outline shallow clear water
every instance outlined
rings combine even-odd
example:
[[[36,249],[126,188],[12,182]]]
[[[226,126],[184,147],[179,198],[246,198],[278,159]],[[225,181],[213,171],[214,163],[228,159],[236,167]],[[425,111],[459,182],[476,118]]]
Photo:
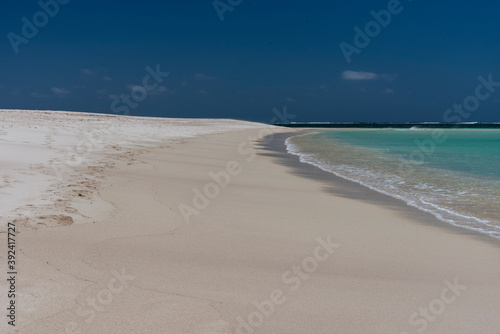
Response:
[[[313,164],[329,172],[364,185],[375,190],[403,200],[410,205],[431,213],[442,220],[456,225],[490,234],[500,239],[500,210],[497,206],[500,202],[500,130],[442,130],[422,129],[392,130],[321,130],[310,134],[288,138],[287,145],[289,152],[300,156],[302,161]]]

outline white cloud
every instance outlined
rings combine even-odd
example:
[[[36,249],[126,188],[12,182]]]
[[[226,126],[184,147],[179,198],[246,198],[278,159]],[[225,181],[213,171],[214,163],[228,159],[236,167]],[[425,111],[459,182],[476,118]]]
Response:
[[[165,93],[171,94],[172,95],[176,93],[176,90],[174,90],[167,88],[164,86],[159,86],[158,88],[150,92],[151,95],[159,95]]]
[[[70,92],[70,91],[64,88],[53,87],[52,89],[51,87],[51,91],[59,97],[63,97],[71,93]]]
[[[294,103],[292,102],[295,102],[295,100],[289,97],[288,98],[287,96],[286,101]]]
[[[184,81],[179,85],[183,86],[187,86],[189,84],[185,81]]]
[[[387,88],[383,90],[382,93],[385,94],[394,94],[395,92],[394,90],[390,88]]]
[[[151,92],[151,93],[158,94],[168,91],[168,89],[164,86],[159,86],[158,88]]]
[[[112,81],[112,80],[109,76],[105,76],[103,79],[103,80],[108,81]]]
[[[92,76],[96,74],[96,72],[92,70],[88,69],[83,68],[85,69],[80,69],[80,72],[84,75],[88,76]]]
[[[137,89],[138,90],[145,90],[145,88],[141,86],[134,84],[130,84],[126,86],[129,90]]]
[[[378,78],[378,76],[376,73],[372,72],[352,71],[349,70],[342,72],[341,77],[345,80],[374,80]]]
[[[208,92],[204,90],[199,90],[199,93],[203,95],[209,94],[208,93]]]

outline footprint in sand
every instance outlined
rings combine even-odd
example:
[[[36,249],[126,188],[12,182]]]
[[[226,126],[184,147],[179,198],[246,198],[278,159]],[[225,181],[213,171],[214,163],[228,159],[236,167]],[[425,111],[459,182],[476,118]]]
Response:
[[[45,140],[44,145],[46,145],[49,149],[53,149],[52,143],[53,145],[54,141],[53,137],[49,134],[45,136]]]
[[[22,216],[14,220],[15,223],[21,226],[31,228],[37,229],[41,228],[52,227],[65,226],[72,225],[74,222],[73,218],[70,216],[62,214],[57,214],[53,215],[38,215],[28,219],[26,216]]]
[[[7,175],[1,175],[0,178],[0,189],[2,188],[6,188],[11,186],[11,180],[9,176]]]

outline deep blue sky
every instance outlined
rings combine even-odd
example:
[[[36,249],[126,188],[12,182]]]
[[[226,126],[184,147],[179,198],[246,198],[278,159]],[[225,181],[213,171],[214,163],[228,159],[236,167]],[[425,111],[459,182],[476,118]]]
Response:
[[[403,12],[392,16],[392,22],[347,64],[339,46],[341,42],[353,43],[355,25],[364,30],[365,24],[373,19],[369,11],[387,9],[388,0],[354,1],[258,1],[244,0],[220,20],[211,0],[183,1],[112,1],[72,0],[59,8],[59,12],[26,44],[20,44],[17,55],[7,37],[9,31],[22,36],[23,15],[33,22],[33,15],[41,9],[35,0],[3,0],[2,5],[0,56],[0,108],[71,110],[112,113],[111,102],[122,94],[129,94],[132,85],[141,85],[148,65],[170,73],[157,90],[148,92],[148,96],[131,111],[132,115],[233,118],[269,122],[273,116],[272,109],[287,106],[288,112],[298,116],[292,121],[442,121],[445,110],[473,95],[480,75],[500,81],[500,30],[498,26],[499,1],[456,1],[402,0]],[[463,121],[500,121],[500,88]],[[344,71],[368,72],[360,75],[372,80],[348,80],[341,75]]]

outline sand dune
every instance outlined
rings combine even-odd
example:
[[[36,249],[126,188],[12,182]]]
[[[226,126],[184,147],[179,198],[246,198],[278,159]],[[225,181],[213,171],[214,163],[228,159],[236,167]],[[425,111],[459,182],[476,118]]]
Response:
[[[106,168],[111,168],[121,161],[130,164],[135,162],[135,156],[148,148],[168,145],[195,136],[229,131],[258,126],[252,123],[229,120],[162,119],[120,116],[99,114],[52,111],[0,110],[0,151],[2,155],[0,162],[0,194],[2,198],[0,217],[7,217],[0,222],[0,230],[4,230],[7,219],[16,219],[22,224],[27,224],[31,227],[51,227],[76,222],[93,220],[84,213],[95,214],[96,210],[109,210],[109,204],[102,202],[95,194],[103,177],[102,171]]]

